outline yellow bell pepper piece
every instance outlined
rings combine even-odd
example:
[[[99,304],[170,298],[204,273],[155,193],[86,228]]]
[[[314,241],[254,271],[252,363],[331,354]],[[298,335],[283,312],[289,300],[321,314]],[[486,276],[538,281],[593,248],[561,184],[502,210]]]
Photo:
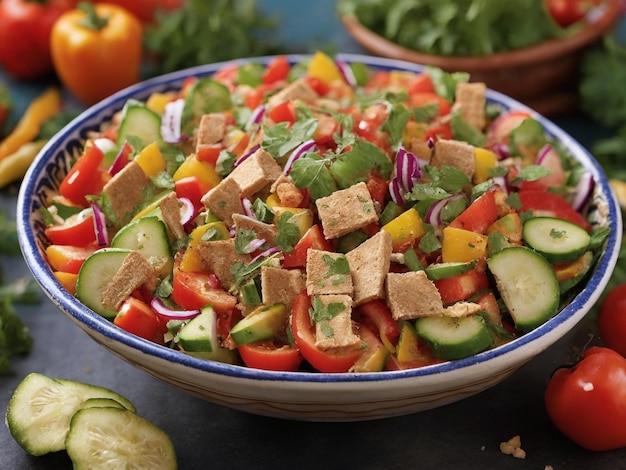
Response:
[[[142,149],[138,155],[135,158],[136,163],[141,167],[145,174],[149,177],[156,177],[158,174],[166,169],[166,162],[156,142],[153,142]]]
[[[39,141],[29,142],[24,144],[14,153],[1,160],[0,161],[0,188],[5,186],[14,181],[16,181],[23,177],[31,164],[39,152],[47,142],[46,140],[41,140]]]
[[[211,164],[198,160],[195,154],[190,154],[173,175],[173,180],[176,182],[183,178],[190,176],[195,176],[205,183],[212,187],[216,186],[221,180],[220,176]]]
[[[392,242],[393,248],[397,248],[408,242],[411,243],[424,235],[426,231],[419,213],[415,209],[411,208],[401,214],[383,226],[382,229],[388,232],[392,237]]]
[[[72,295],[76,295],[76,290],[77,274],[58,271],[55,271],[54,274],[55,278],[62,284],[65,289],[69,291]]]
[[[462,229],[451,227],[447,227],[443,229],[442,251],[442,262],[469,262],[486,256],[488,237],[478,233]]]
[[[31,102],[13,130],[0,144],[0,161],[16,152],[25,144],[34,140],[39,133],[42,123],[51,118],[58,113],[62,105],[61,95],[56,87],[49,88]]]
[[[146,102],[146,106],[150,109],[162,115],[164,113],[166,105],[177,97],[177,92],[166,92],[162,93],[156,92],[151,94]]]
[[[417,332],[411,323],[405,320],[399,322],[400,334],[396,349],[396,356],[399,362],[410,363],[418,363],[422,357],[419,347],[419,342]]]
[[[280,207],[280,200],[276,194],[272,193],[267,197],[266,202],[266,203],[270,208],[275,209],[276,207]]]
[[[195,228],[190,234],[189,244],[184,254],[179,267],[181,271],[192,272],[199,272],[204,270],[204,264],[202,260],[196,252],[195,248],[209,229],[216,229],[216,239],[228,239],[230,236],[228,228],[223,222],[219,221],[220,222],[211,222]]]
[[[270,206],[275,213],[274,222],[275,224],[282,212],[291,212],[292,215],[289,221],[297,225],[301,239],[304,235],[313,224],[313,213],[310,209],[302,208],[296,208],[280,206]]]
[[[307,73],[309,77],[318,79],[326,83],[329,83],[336,80],[343,80],[343,76],[332,58],[322,52],[319,51],[314,54],[309,63]]]
[[[490,173],[497,165],[498,158],[494,152],[484,148],[477,147],[475,150],[475,168],[473,178],[474,184],[479,184],[487,180],[491,177]]]

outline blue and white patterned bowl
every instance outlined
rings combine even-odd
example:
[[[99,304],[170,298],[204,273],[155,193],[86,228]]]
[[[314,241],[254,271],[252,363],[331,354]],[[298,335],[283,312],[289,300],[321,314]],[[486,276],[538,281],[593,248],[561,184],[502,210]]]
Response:
[[[198,359],[142,339],[120,329],[79,302],[56,280],[44,257],[45,237],[40,209],[49,194],[55,193],[68,168],[71,157],[79,152],[87,135],[113,116],[129,98],[144,100],[152,93],[180,88],[186,77],[212,74],[226,64],[219,63],[190,69],[148,80],[125,89],[85,111],[50,141],[35,160],[23,182],[18,199],[17,222],[22,250],[27,263],[44,292],[65,315],[96,341],[129,363],[174,386],[215,403],[256,414],[292,419],[323,421],[351,421],[381,418],[423,411],[463,399],[497,384],[562,337],[578,323],[596,302],[606,286],[616,263],[621,241],[622,227],[621,214],[602,168],[585,149],[556,125],[535,113],[549,133],[561,140],[597,181],[594,197],[601,210],[597,211],[598,220],[612,228],[607,244],[585,287],[563,311],[540,327],[507,344],[468,358],[416,369],[363,374],[333,374],[298,372],[270,372]],[[344,53],[340,58],[348,62],[362,62],[373,68],[421,71],[420,65],[399,61]],[[507,109],[527,109],[521,103],[489,90],[488,100]],[[244,59],[237,62],[256,61],[267,63],[271,57]],[[298,62],[303,56],[288,56],[292,62]]]

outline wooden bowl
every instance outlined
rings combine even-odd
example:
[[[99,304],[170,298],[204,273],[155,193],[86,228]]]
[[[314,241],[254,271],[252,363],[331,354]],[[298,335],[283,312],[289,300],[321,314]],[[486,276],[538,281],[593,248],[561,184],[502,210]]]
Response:
[[[575,109],[577,102],[577,93],[578,69],[584,50],[596,43],[613,28],[622,10],[619,0],[608,0],[583,30],[566,38],[549,40],[535,46],[508,52],[497,53],[486,56],[449,56],[426,54],[397,45],[362,25],[354,15],[346,15],[341,18],[349,34],[366,49],[375,55],[438,67],[449,72],[461,71],[470,73],[472,81],[485,82],[488,87],[521,101],[545,115],[554,115]]]

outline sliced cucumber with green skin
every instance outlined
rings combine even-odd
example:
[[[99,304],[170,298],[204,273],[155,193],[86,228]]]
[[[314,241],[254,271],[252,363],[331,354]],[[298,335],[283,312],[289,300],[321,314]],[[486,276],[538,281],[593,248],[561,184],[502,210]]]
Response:
[[[478,315],[473,315],[459,318],[442,315],[434,315],[417,319],[415,323],[416,331],[430,346],[437,357],[448,360],[462,359],[486,350],[493,345],[493,338],[484,319]]]
[[[95,252],[86,259],[78,273],[76,285],[76,297],[86,306],[95,312],[112,321],[118,312],[102,306],[102,296],[107,287],[124,262],[131,250],[111,247],[101,249]]]
[[[556,314],[558,310],[560,297],[559,284],[551,264],[540,254],[527,247],[518,247],[503,248],[488,259],[488,266],[495,279],[498,291],[515,323],[515,327],[522,332],[527,332],[539,326]]]
[[[112,469],[123,468],[168,470],[177,468],[177,458],[171,438],[159,427],[130,411],[113,407],[103,408],[94,407],[78,410],[73,414],[65,442],[65,447],[75,469]]]
[[[40,455],[65,449],[65,439],[69,429],[72,415],[83,406],[87,400],[96,398],[112,399],[128,410],[131,414],[135,412],[135,406],[124,397],[106,388],[68,380],[50,378],[38,373],[30,373],[16,388],[9,402],[6,413],[6,423],[10,432],[18,444],[31,455]]]
[[[584,254],[588,249],[591,239],[590,235],[586,230],[579,226],[563,219],[548,217],[534,217],[527,220],[523,226],[523,237],[525,244],[544,256],[549,261],[553,263],[558,263],[574,261]]]
[[[178,334],[179,345],[187,352],[212,352],[220,348],[219,340],[217,334],[217,314],[211,306],[205,306],[198,315],[191,319],[187,324],[183,326]]]
[[[79,409],[82,409],[96,407],[111,407],[123,409],[127,409],[121,403],[111,398],[95,397],[97,398],[91,398],[87,399],[80,405]]]
[[[161,131],[161,116],[157,113],[149,108],[143,103],[133,100],[128,100],[125,105],[122,112],[122,117],[117,136],[117,145],[123,145],[126,140],[130,138],[137,138],[145,145],[155,142],[162,142]]]
[[[231,95],[227,87],[221,83],[211,78],[201,78],[190,88],[185,98],[182,118],[185,128],[192,124],[204,114],[223,111],[232,108]]]
[[[136,220],[126,225],[115,235],[111,241],[111,247],[138,251],[140,253],[154,264],[161,266],[161,273],[164,277],[171,272],[173,267],[173,258],[170,246],[166,227],[163,221],[159,218],[155,216],[147,216]]]
[[[287,318],[287,311],[285,305],[281,303],[277,303],[270,306],[264,306],[256,309],[241,320],[231,329],[230,335],[237,345],[247,344],[267,340],[274,338],[284,324]]]
[[[448,278],[468,272],[476,266],[476,261],[471,261],[469,262],[457,262],[433,263],[425,268],[425,273],[430,280],[438,280]]]

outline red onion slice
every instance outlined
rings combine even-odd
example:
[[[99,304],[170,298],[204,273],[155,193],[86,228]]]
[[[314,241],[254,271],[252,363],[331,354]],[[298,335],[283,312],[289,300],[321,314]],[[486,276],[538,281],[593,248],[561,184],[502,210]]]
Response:
[[[306,153],[313,150],[316,146],[316,142],[312,139],[304,142],[294,149],[285,164],[283,172],[286,176],[290,173],[293,163]]]
[[[336,60],[335,62],[342,76],[347,84],[354,88],[358,85],[357,80],[351,67],[347,62]]]
[[[401,188],[400,181],[396,178],[391,178],[389,185],[389,192],[392,199],[395,203],[401,206],[405,204],[405,200],[403,192]]]
[[[251,218],[257,220],[256,214],[255,214],[253,209],[253,205],[250,199],[244,197],[241,201],[243,209],[243,211],[246,216]]]
[[[198,310],[178,310],[168,307],[160,298],[156,297],[151,301],[151,308],[162,318],[168,321],[171,320],[187,320],[193,318],[201,312]]]
[[[106,226],[106,218],[104,213],[96,202],[91,205],[93,213],[94,219],[94,229],[96,236],[96,240],[99,246],[109,246],[109,241],[108,232]]]
[[[187,198],[182,197],[178,199],[180,206],[180,221],[183,226],[190,222],[195,216],[196,211],[194,206],[191,200]]]
[[[252,155],[260,148],[260,144],[256,144],[245,153],[236,160],[234,164],[234,168],[240,165]]]
[[[573,199],[571,205],[576,211],[581,212],[590,197],[594,187],[595,182],[593,176],[588,172],[584,172],[581,176],[576,186]]]
[[[442,224],[441,213],[442,211],[449,202],[460,199],[466,197],[462,194],[455,194],[442,199],[441,199],[432,204],[429,208],[426,214],[425,218],[425,222],[431,225],[436,229]]]
[[[260,105],[252,111],[246,123],[244,128],[246,131],[250,131],[254,125],[259,124],[265,115],[266,109],[264,105]]]
[[[273,246],[262,252],[253,257],[249,264],[253,263],[263,258],[266,258],[280,251],[280,248],[277,246]]]
[[[164,142],[173,144],[181,142],[183,140],[181,131],[182,117],[185,101],[184,99],[180,98],[166,104],[162,119],[160,131]]]
[[[128,162],[128,157],[132,150],[131,146],[128,142],[124,142],[124,143],[116,155],[108,171],[109,175],[113,176],[123,169]]]

